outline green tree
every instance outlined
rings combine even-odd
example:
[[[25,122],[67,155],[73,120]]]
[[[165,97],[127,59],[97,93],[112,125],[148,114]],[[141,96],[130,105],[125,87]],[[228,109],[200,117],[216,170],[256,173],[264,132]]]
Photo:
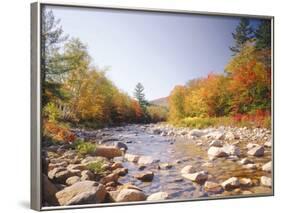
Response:
[[[267,49],[271,48],[271,21],[269,20],[262,20],[261,23],[256,31],[255,30],[256,43],[255,45],[256,49],[260,50],[263,49]]]
[[[41,75],[43,84],[42,99],[42,105],[44,106],[48,103],[51,98],[63,99],[64,95],[61,90],[61,85],[58,79],[61,75],[69,70],[64,66],[63,57],[59,50],[60,50],[62,43],[68,39],[68,35],[64,35],[63,30],[60,24],[60,20],[55,18],[54,14],[53,14],[52,10],[48,10],[43,7],[42,18],[42,26],[41,43],[42,41],[41,50]]]
[[[233,35],[232,36],[235,41],[235,45],[232,47],[230,47],[230,49],[234,54],[234,55],[239,52],[240,52],[241,49],[246,42],[253,38],[253,33],[254,33],[252,28],[250,25],[249,19],[247,18],[241,18],[239,25],[236,28],[235,32],[231,34]]]
[[[143,85],[141,83],[137,83],[136,88],[135,86],[134,96],[138,101],[141,107],[144,109],[148,106],[148,103],[145,98],[144,89]]]

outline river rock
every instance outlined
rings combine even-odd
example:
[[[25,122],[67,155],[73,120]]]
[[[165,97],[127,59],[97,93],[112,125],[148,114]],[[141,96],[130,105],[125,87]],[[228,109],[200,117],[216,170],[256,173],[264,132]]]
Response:
[[[227,155],[231,155],[240,156],[240,150],[237,146],[233,145],[230,145],[228,144],[223,146],[223,150],[226,154],[227,152]]]
[[[106,193],[105,187],[101,184],[98,183],[94,181],[84,181],[82,182],[78,182],[68,187],[67,187],[60,191],[56,193],[56,198],[57,198],[60,205],[72,205],[91,204],[100,203],[104,201]]]
[[[248,163],[250,164],[243,165],[243,168],[250,169],[257,169],[257,165],[252,163]]]
[[[212,147],[223,147],[223,145],[222,141],[218,140],[214,140],[210,142],[212,143],[209,144],[210,147],[214,146]]]
[[[236,177],[232,177],[228,179],[221,184],[222,186],[225,190],[231,190],[239,187],[240,185],[239,179]]]
[[[54,205],[58,205],[58,201],[55,195],[58,191],[57,187],[51,182],[45,174],[43,174],[42,179],[43,185],[42,183],[43,187],[42,193],[44,202],[45,201],[49,203],[47,204]]]
[[[249,150],[255,147],[259,146],[259,144],[252,143],[248,143],[246,147],[248,150]]]
[[[122,151],[120,149],[113,146],[98,146],[95,151],[95,155],[98,156],[100,156],[105,157],[110,159],[115,157],[122,156]]]
[[[251,164],[255,163],[254,162],[247,158],[243,158],[240,162],[241,165]]]
[[[124,157],[127,161],[137,163],[139,159],[139,156],[137,155],[131,154],[127,154],[127,152],[124,156]]]
[[[223,140],[224,138],[224,132],[220,131],[212,131],[207,134],[203,136],[206,138],[219,140]]]
[[[88,156],[84,158],[81,162],[82,166],[84,164],[86,164],[86,165],[92,162],[99,162],[103,161],[106,162],[107,160],[107,158],[99,156]]]
[[[134,177],[140,180],[145,182],[149,182],[153,180],[154,174],[153,172],[149,171],[145,172],[144,172],[136,174]]]
[[[223,148],[217,147],[210,147],[208,150],[208,155],[210,158],[223,157],[227,157],[228,155],[224,150]]]
[[[240,180],[240,184],[243,186],[249,187],[253,185],[253,181],[249,178],[241,178]]]
[[[272,140],[270,140],[264,143],[264,147],[266,147],[271,148],[272,144]]]
[[[57,167],[67,167],[68,163],[69,162],[63,161],[56,163],[49,163],[48,165],[48,169],[49,171]]]
[[[202,130],[196,129],[194,129],[189,132],[189,136],[192,137],[192,136],[195,137],[200,137],[204,135],[205,134]]]
[[[222,193],[224,191],[222,187],[222,186],[217,183],[209,181],[206,181],[204,185],[204,187],[205,191],[211,193],[215,194]]]
[[[159,169],[170,169],[174,166],[172,164],[168,163],[160,163],[158,166]]]
[[[181,171],[182,174],[195,173],[196,171],[196,170],[192,165],[188,165],[184,167]]]
[[[134,189],[122,189],[118,194],[116,198],[116,202],[121,202],[138,201],[144,201],[146,198],[145,194],[141,191]]]
[[[100,183],[105,184],[109,182],[117,182],[117,181],[119,177],[117,173],[112,173],[104,177],[100,180]]]
[[[66,179],[66,185],[68,185],[69,186],[74,184],[80,181],[80,177],[78,176],[71,176],[73,177],[68,177],[70,178]]]
[[[95,176],[94,173],[89,170],[83,170],[81,173],[81,181],[89,180],[93,180]]]
[[[154,163],[159,162],[159,160],[152,158],[154,157],[148,156],[140,156],[138,160],[138,164],[143,165],[151,164]]]
[[[86,164],[69,164],[67,167],[68,170],[76,170],[77,169],[82,171],[83,170],[87,169],[87,168]]]
[[[271,161],[267,163],[262,166],[262,170],[267,172],[271,172],[272,166],[272,161]]]
[[[264,176],[263,175],[260,179],[262,185],[269,187],[273,186],[272,185],[272,179],[268,177]]]
[[[118,141],[119,142],[115,142],[114,145],[116,148],[120,149],[124,149],[126,151],[128,148],[126,144]]]
[[[189,173],[182,173],[182,176],[185,178],[198,183],[201,183],[207,180],[208,178],[208,174],[204,171],[199,171],[201,172]]]
[[[155,201],[166,200],[170,197],[169,196],[167,192],[156,192],[158,193],[154,193],[147,197],[147,201]]]
[[[118,168],[114,170],[113,169],[113,173],[115,173],[119,176],[124,176],[128,173],[128,169],[126,168]]]
[[[248,154],[253,156],[260,157],[264,155],[264,147],[259,145],[258,146],[254,146],[256,147],[250,149],[247,153]]]
[[[52,179],[54,182],[64,184],[66,180],[67,179],[72,176],[75,176],[79,174],[81,172],[78,170],[70,170],[72,171],[68,170],[64,169],[65,170],[59,170],[52,175],[50,175],[48,174],[50,179]],[[51,176],[52,178],[50,178]]]

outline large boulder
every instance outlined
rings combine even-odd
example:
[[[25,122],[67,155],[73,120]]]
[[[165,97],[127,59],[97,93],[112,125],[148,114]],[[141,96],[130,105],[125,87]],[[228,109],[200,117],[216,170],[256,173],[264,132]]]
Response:
[[[81,181],[83,182],[78,182],[68,187],[67,187],[60,191],[56,193],[56,198],[57,198],[60,205],[76,205],[89,204],[93,204],[100,203],[104,201],[106,195],[106,191],[104,186],[94,181]]]
[[[206,181],[208,178],[208,174],[204,171],[199,171],[201,172],[189,173],[182,173],[182,176],[185,178],[198,183],[202,183]]]
[[[260,157],[264,155],[264,147],[259,145],[257,146],[256,146],[250,149],[247,153],[248,154],[256,157]]]
[[[118,194],[116,198],[116,202],[122,202],[139,201],[144,201],[146,199],[146,195],[141,191],[134,189],[122,189]]]
[[[114,146],[98,146],[95,151],[95,155],[98,156],[105,157],[111,159],[115,157],[117,157],[122,156],[123,152],[118,148]]]
[[[217,147],[210,147],[208,150],[208,156],[213,159],[213,158],[222,157],[227,157],[228,155],[223,148]]]
[[[271,172],[272,166],[272,161],[271,161],[267,163],[262,166],[262,170],[267,172]]]
[[[149,171],[145,172],[144,172],[136,174],[137,175],[133,176],[139,180],[146,182],[149,182],[153,180],[154,174],[153,172]]]
[[[166,200],[170,197],[169,196],[167,192],[156,192],[158,193],[154,193],[147,197],[147,201],[155,201]]]
[[[236,177],[232,177],[228,179],[221,184],[224,189],[226,190],[230,190],[240,187],[240,182],[238,178]]]
[[[43,184],[43,188],[42,193],[43,191],[43,201],[44,201],[51,205],[58,205],[58,201],[55,195],[58,191],[57,187],[49,180],[47,176],[43,174],[42,179]]]

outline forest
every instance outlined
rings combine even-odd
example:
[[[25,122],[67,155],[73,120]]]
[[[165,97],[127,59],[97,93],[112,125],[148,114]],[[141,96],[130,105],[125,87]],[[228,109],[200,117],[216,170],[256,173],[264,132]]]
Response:
[[[135,86],[134,97],[130,96],[116,87],[112,81],[106,76],[106,69],[102,69],[94,64],[86,45],[78,38],[72,38],[65,34],[59,20],[54,17],[52,10],[44,10],[42,20],[41,74],[42,80],[42,109],[44,137],[51,137],[55,141],[75,140],[74,136],[69,129],[73,127],[90,128],[94,129],[131,123],[146,123],[166,121],[175,125],[200,128],[213,125],[254,125],[266,127],[270,127],[271,101],[271,25],[270,21],[262,20],[256,30],[252,28],[248,19],[242,19],[232,35],[235,41],[235,46],[230,48],[233,53],[232,58],[226,66],[223,74],[211,73],[207,76],[192,80],[185,84],[175,86],[168,98],[169,108],[149,103],[146,99],[143,84],[139,83]]]
[[[189,81],[186,85],[179,85],[174,88],[169,97],[169,121],[182,126],[201,127],[216,125],[225,125],[252,126],[265,127],[270,128],[271,122],[271,28],[271,24],[269,20],[263,20],[255,31],[251,26],[248,19],[243,18],[232,35],[235,42],[235,46],[230,48],[233,54],[232,58],[226,66],[223,74],[219,74],[211,73],[207,76]]]

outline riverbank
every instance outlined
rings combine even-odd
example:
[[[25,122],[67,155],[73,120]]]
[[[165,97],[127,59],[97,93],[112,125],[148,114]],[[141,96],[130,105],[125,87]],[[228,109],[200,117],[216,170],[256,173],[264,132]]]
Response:
[[[44,206],[59,205],[69,205],[108,202],[118,202],[173,199],[192,199],[200,197],[216,196],[223,197],[230,195],[244,195],[271,194],[271,162],[272,158],[271,145],[271,131],[263,128],[239,128],[223,127],[199,129],[187,128],[178,128],[165,124],[148,124],[146,125],[133,125],[89,131],[79,130],[72,130],[78,138],[95,144],[96,148],[94,152],[84,155],[78,153],[71,144],[59,144],[47,146],[43,146],[43,168],[44,202]]]

